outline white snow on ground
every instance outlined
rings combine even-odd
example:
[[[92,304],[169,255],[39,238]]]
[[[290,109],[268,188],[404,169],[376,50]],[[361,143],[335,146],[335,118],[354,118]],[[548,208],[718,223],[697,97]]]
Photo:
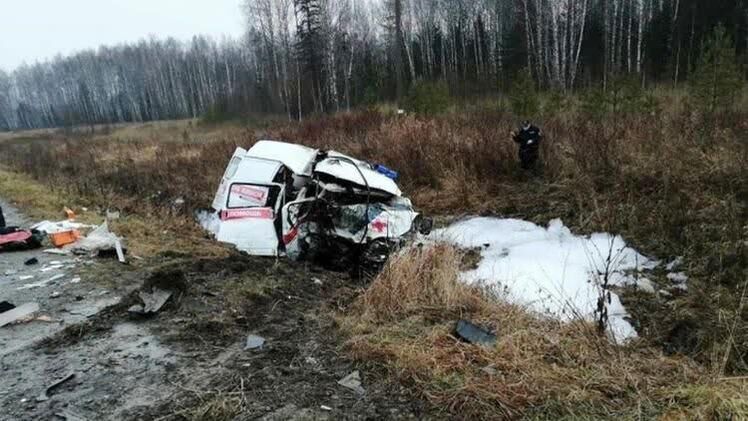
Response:
[[[217,213],[206,210],[195,212],[196,218],[201,227],[216,236],[220,228],[220,219]]]
[[[674,272],[676,273],[671,273],[667,274],[667,278],[674,283],[680,284],[684,284],[688,281],[688,277],[685,273],[681,272]]]
[[[565,320],[581,317],[594,320],[600,289],[600,281],[607,272],[610,286],[637,285],[646,291],[654,289],[651,282],[645,279],[638,285],[636,273],[656,267],[660,263],[647,258],[628,246],[621,237],[605,233],[597,233],[590,236],[576,236],[558,219],[551,221],[547,229],[523,220],[476,217],[459,222],[433,233],[429,239],[449,242],[464,248],[481,248],[483,258],[477,269],[466,272],[462,275],[466,282],[490,287],[511,302],[527,306],[533,310]],[[629,315],[616,294],[611,292],[608,308],[610,332],[616,340],[626,340],[637,336],[635,329],[626,319]]]

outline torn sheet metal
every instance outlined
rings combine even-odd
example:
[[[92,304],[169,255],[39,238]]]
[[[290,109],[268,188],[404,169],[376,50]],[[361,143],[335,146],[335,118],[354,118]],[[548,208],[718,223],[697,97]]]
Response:
[[[337,154],[318,163],[315,169],[315,173],[325,174],[340,180],[342,180],[375,190],[383,191],[399,197],[402,193],[395,182],[390,178],[380,173],[375,171],[367,164],[359,164],[355,165],[343,155]]]
[[[415,233],[419,216],[409,199],[405,198],[394,180],[396,172],[380,165],[375,165],[332,151],[321,151],[303,146],[271,141],[260,141],[248,151],[238,147],[230,161],[213,202],[213,212],[197,214],[201,225],[215,236],[218,241],[233,244],[239,249],[253,255],[270,256],[287,255],[293,259],[312,259],[323,256],[344,262],[374,256],[378,262],[384,262],[380,257]]]

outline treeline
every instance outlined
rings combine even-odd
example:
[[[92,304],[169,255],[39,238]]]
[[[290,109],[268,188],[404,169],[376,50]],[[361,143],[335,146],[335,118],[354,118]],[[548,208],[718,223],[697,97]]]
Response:
[[[85,124],[142,121],[202,116],[220,98],[231,97],[251,83],[246,68],[246,51],[237,41],[227,40],[219,44],[205,37],[195,37],[190,43],[182,44],[173,39],[142,41],[137,44],[100,48],[96,51],[87,51],[31,66],[22,66],[9,75],[0,70],[0,130],[63,126]]]
[[[538,88],[562,91],[583,87],[607,88],[611,80],[622,75],[636,78],[642,83],[669,82],[676,85],[688,80],[700,62],[709,36],[720,23],[734,55],[745,57],[748,40],[748,0],[472,0],[245,0],[243,6],[248,30],[241,40],[226,39],[220,42],[197,36],[190,42],[151,39],[134,44],[106,47],[19,68],[9,74],[0,71],[0,130],[196,117],[208,114],[214,118],[250,112],[284,113],[290,118],[300,118],[305,114],[335,111],[365,103],[402,98],[418,80],[443,80],[452,94],[464,96],[508,90],[518,73],[529,71]]]

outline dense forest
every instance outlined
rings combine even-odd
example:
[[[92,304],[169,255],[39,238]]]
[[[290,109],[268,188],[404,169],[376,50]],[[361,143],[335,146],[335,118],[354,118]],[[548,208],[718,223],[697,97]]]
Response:
[[[213,40],[199,35],[188,42],[152,39],[124,45],[108,46],[17,68],[10,73],[0,71],[0,130],[197,117],[209,113],[233,114],[255,112],[283,114],[295,119],[307,114],[343,110],[364,103],[402,98],[416,81],[443,80],[453,96],[466,96],[507,90],[518,73],[529,71],[538,88],[562,91],[586,88],[605,89],[612,79],[626,74],[644,84],[665,83],[677,85],[688,81],[703,55],[706,42],[719,24],[737,55],[745,60],[748,43],[748,0],[245,0],[241,6],[246,18],[246,35],[240,39]]]

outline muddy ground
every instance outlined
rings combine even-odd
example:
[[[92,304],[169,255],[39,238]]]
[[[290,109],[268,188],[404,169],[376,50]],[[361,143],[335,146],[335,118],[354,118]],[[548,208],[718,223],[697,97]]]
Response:
[[[346,275],[280,260],[249,257],[234,253],[229,258],[197,259],[170,250],[155,258],[122,265],[113,260],[61,258],[38,251],[0,254],[0,301],[7,300],[17,305],[36,301],[50,321],[36,320],[0,328],[0,420],[88,419],[109,420],[378,419],[441,418],[400,385],[392,384],[376,367],[358,366],[344,356],[342,339],[338,335],[332,312],[344,310],[363,285]],[[156,316],[146,317],[130,315],[127,309],[139,302],[138,291],[150,291],[154,286],[174,292],[170,300]],[[357,369],[363,378],[364,395],[343,387],[336,382]],[[29,222],[5,202],[1,204],[10,223],[23,226]],[[267,340],[262,349],[244,350],[247,334],[259,335]],[[58,272],[64,276],[44,286],[26,289],[18,288]],[[30,268],[23,263],[34,256],[41,262]],[[63,261],[62,268],[41,272],[42,268],[59,266],[50,262]],[[33,274],[35,279],[20,282],[19,277]],[[68,379],[56,387],[46,390],[60,379]]]

